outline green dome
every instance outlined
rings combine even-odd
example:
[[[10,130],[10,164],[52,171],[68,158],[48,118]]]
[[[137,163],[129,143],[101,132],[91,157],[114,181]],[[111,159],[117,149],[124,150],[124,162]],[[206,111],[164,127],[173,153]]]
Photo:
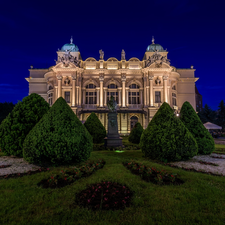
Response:
[[[72,43],[73,41],[72,36],[70,40],[71,41],[69,44],[62,45],[64,46],[61,48],[61,51],[65,52],[67,50],[73,52],[78,52],[79,50],[78,46],[76,46],[76,45]]]
[[[162,46],[159,44],[155,44],[154,41],[154,36],[152,39],[152,44],[147,47],[146,51],[150,52],[154,52],[158,50],[160,52],[164,52],[167,50],[164,50]]]

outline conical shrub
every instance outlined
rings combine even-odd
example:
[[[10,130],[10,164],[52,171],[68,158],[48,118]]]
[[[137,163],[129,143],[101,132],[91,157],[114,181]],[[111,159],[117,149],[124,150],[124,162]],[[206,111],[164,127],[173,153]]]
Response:
[[[93,138],[93,143],[103,143],[106,136],[106,130],[105,128],[94,112],[92,112],[90,116],[87,119],[84,124],[84,125]]]
[[[175,116],[171,108],[168,103],[164,102],[157,112],[148,126],[143,132],[141,137],[140,146],[145,156],[150,158],[155,159],[166,162],[185,160],[189,159],[196,155],[197,155],[198,149],[197,142],[189,131],[181,121],[180,119]]]
[[[186,102],[183,103],[180,113],[180,119],[192,134],[195,139],[196,139],[198,146],[198,154],[207,155],[207,154],[211,154],[215,149],[215,144],[213,139],[211,135],[207,129],[206,129],[195,111],[190,103],[186,101]]]
[[[50,108],[48,103],[39,95],[33,92],[32,94],[23,98],[22,102],[18,102],[12,111],[2,122],[0,126],[0,147],[6,155],[13,155],[19,157],[23,157],[23,143],[27,135],[30,131],[43,116]]]
[[[68,105],[64,99],[61,97],[56,100],[56,101],[50,109],[35,126],[29,133],[24,141],[23,148],[23,156],[25,160],[31,163],[35,163],[39,165],[49,165],[56,166],[68,164],[73,163],[78,163],[87,160],[90,156],[91,152],[93,148],[92,138],[90,134]]]
[[[140,139],[143,131],[143,128],[139,122],[137,122],[131,132],[128,138],[129,141],[133,143],[138,144],[140,143]]]

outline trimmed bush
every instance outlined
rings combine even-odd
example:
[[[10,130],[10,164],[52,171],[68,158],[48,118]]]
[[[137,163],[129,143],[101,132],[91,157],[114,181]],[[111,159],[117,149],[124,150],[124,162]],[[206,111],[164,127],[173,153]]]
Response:
[[[105,128],[94,112],[92,112],[90,116],[87,119],[84,124],[84,125],[93,138],[93,143],[103,143],[106,136],[106,130]]]
[[[24,141],[23,148],[23,156],[25,160],[31,163],[41,165],[49,165],[56,166],[68,164],[73,163],[79,163],[87,160],[90,156],[91,152],[93,148],[92,138],[87,130],[68,105],[64,99],[61,97],[56,100],[56,101],[50,109],[35,126],[29,133]]]
[[[189,159],[198,154],[198,149],[197,142],[189,131],[181,121],[180,119],[175,116],[171,108],[168,103],[164,102],[157,112],[148,126],[143,132],[141,137],[140,146],[145,156],[150,158],[155,159],[166,162],[185,160]]]
[[[143,128],[139,122],[137,122],[131,132],[128,138],[129,141],[133,143],[138,144],[140,143],[140,139],[143,131]]]
[[[206,129],[195,111],[190,103],[186,101],[186,102],[183,103],[180,113],[180,119],[192,134],[194,138],[195,138],[198,145],[198,154],[200,154],[205,155],[210,154],[215,150],[215,146],[214,141],[211,135],[207,129]]]
[[[23,157],[23,153],[22,150],[24,141],[27,135],[30,131],[43,116],[49,109],[49,105],[39,94],[34,93],[30,95],[23,98],[22,102],[18,102],[12,111],[2,122],[0,126],[0,147],[6,155],[13,155],[19,157]]]

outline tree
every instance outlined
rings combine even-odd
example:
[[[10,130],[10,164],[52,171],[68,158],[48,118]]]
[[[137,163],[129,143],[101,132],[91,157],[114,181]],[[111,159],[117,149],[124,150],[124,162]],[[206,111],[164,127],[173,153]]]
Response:
[[[15,106],[12,102],[9,103],[7,102],[3,103],[0,103],[0,125],[1,123],[13,109]]]
[[[93,143],[103,143],[106,136],[106,130],[105,128],[94,112],[92,112],[90,116],[87,119],[84,124],[84,125],[93,138]]]
[[[2,122],[0,126],[0,146],[3,152],[7,155],[13,155],[19,157],[23,157],[23,151],[22,153],[23,144],[24,140],[29,132],[49,109],[49,104],[39,95],[34,93],[30,95],[23,98],[22,102],[18,102],[12,111]]]
[[[221,125],[224,132],[225,128],[225,104],[223,100],[222,99],[218,107],[218,110],[217,123],[220,127]]]
[[[216,121],[216,112],[211,109],[206,103],[205,106],[202,111],[198,113],[198,115],[203,124],[207,122],[215,123]]]
[[[73,163],[79,163],[87,160],[90,156],[91,152],[93,149],[93,144],[92,137],[64,99],[61,97],[56,100],[56,101],[50,109],[35,126],[29,133],[24,141],[23,146],[23,156],[25,160],[31,163],[35,163],[39,165],[49,165],[56,166],[68,164]]]
[[[163,161],[177,161],[189,159],[198,154],[198,149],[197,142],[189,131],[178,117],[176,117],[168,103],[164,102],[159,109],[150,122],[147,128],[143,132],[141,137],[140,146],[142,150],[146,157],[153,159],[157,159]]]
[[[140,139],[143,131],[143,128],[139,122],[137,122],[131,132],[128,138],[129,141],[133,143],[138,144],[140,143]]]
[[[213,139],[211,135],[205,127],[198,116],[190,103],[186,101],[186,102],[183,103],[180,113],[180,118],[181,120],[191,133],[196,140],[196,141],[198,145],[198,154],[207,155],[207,154],[211,154],[215,149],[215,144]]]

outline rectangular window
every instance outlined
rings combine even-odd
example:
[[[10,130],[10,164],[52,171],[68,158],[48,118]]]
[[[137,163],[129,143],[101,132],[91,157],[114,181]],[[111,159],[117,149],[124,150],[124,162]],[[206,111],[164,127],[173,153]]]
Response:
[[[68,103],[70,103],[70,92],[65,92],[65,101]]]
[[[174,98],[172,98],[172,102],[174,106],[178,105],[176,103],[176,99]]]
[[[157,91],[155,93],[155,102],[157,103],[161,103],[161,92]]]

